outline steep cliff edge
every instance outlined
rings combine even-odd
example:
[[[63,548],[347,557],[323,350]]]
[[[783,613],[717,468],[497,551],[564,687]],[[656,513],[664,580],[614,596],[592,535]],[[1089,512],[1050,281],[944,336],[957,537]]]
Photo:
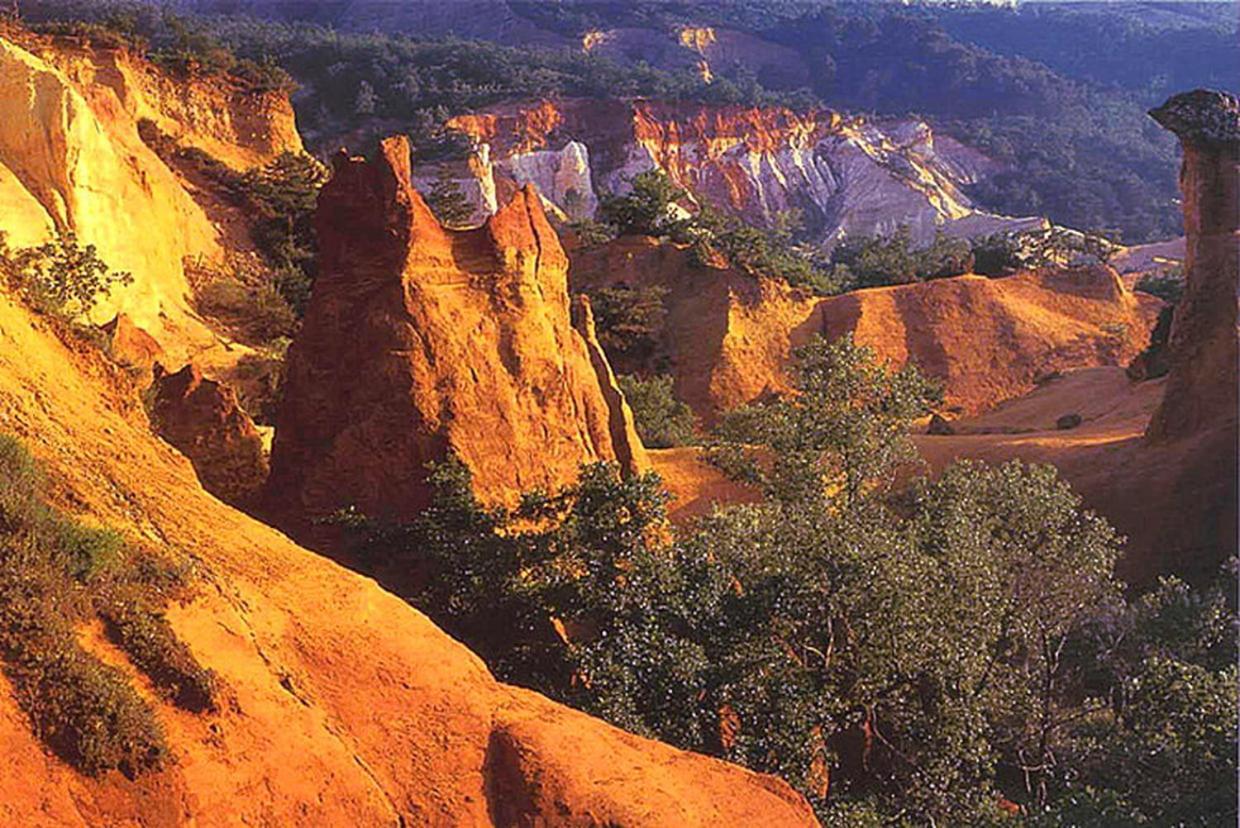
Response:
[[[835,297],[817,298],[775,280],[758,279],[732,269],[717,269],[695,265],[686,249],[630,236],[603,247],[573,252],[573,286],[580,291],[620,284],[666,288],[667,317],[660,339],[675,378],[677,395],[709,424],[721,412],[788,388],[786,371],[793,349],[818,333],[832,340],[847,332],[897,366],[910,360],[943,383],[947,408],[974,413],[1031,390],[1039,378],[1072,368],[1125,364],[1145,346],[1161,301],[1129,291],[1114,272],[1104,267],[1021,274],[1001,279],[966,276],[895,287],[861,290]]]
[[[191,310],[184,261],[222,261],[227,245],[221,230],[195,199],[195,192],[140,139],[139,124],[149,121],[184,146],[197,147],[230,166],[242,169],[301,148],[287,97],[250,94],[224,80],[171,79],[125,50],[96,47],[76,40],[40,38],[12,28],[0,29],[0,228],[15,246],[31,246],[47,240],[56,231],[74,231],[83,244],[94,244],[111,269],[132,272],[135,281],[100,301],[94,320],[102,323],[122,311],[139,327],[153,334],[172,355],[181,358],[213,342],[213,336]]]
[[[470,138],[476,152],[467,170],[444,170],[442,174],[457,177],[483,213],[496,210],[495,193],[508,182],[536,184],[544,197],[571,218],[592,216],[603,194],[627,192],[629,180],[643,170],[662,170],[700,202],[739,214],[752,223],[769,225],[782,210],[799,209],[814,236],[828,244],[848,235],[890,233],[903,223],[919,242],[931,242],[937,230],[968,236],[1043,226],[1042,219],[1001,217],[976,208],[962,192],[996,165],[985,156],[950,139],[935,135],[927,124],[913,120],[874,122],[826,110],[795,111],[779,107],[757,108],[636,100],[567,100],[498,107],[453,119],[448,125]],[[427,183],[437,177],[428,170]]]
[[[618,459],[631,470],[645,466],[644,454],[618,394],[607,394],[611,379],[592,362],[587,340],[571,324],[566,257],[532,186],[522,190],[480,228],[459,232],[442,229],[412,185],[408,142],[404,138],[387,140],[375,162],[340,156],[334,178],[321,194],[318,213],[321,266],[303,325],[289,353],[286,382],[273,450],[269,500],[280,508],[315,517],[352,503],[370,514],[408,516],[426,503],[426,464],[453,452],[471,469],[479,496],[489,501],[511,501],[521,492],[575,481],[581,463]]]
[[[130,781],[116,772],[96,778],[79,775],[44,750],[17,706],[10,683],[0,673],[0,738],[6,756],[0,775],[0,824],[32,826],[140,825],[513,825],[621,824],[634,826],[748,824],[815,825],[806,802],[781,781],[635,737],[526,691],[498,684],[478,659],[402,601],[205,494],[186,460],[152,435],[138,402],[111,383],[109,365],[87,350],[70,350],[27,312],[0,294],[0,432],[21,437],[48,471],[56,504],[158,549],[172,548],[194,561],[200,587],[192,601],[169,611],[171,624],[199,661],[217,673],[226,688],[219,712],[204,716],[180,711],[139,681],[138,690],[151,699],[175,758],[165,769]],[[118,655],[127,675],[137,672]]]

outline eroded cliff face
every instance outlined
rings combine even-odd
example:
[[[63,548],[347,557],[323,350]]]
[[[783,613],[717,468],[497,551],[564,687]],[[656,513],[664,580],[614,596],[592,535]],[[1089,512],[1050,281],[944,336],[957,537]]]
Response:
[[[88,349],[71,349],[0,291],[0,432],[19,436],[47,469],[56,504],[145,545],[192,560],[197,586],[189,603],[171,607],[168,620],[199,662],[219,675],[224,693],[218,712],[198,716],[163,701],[119,650],[99,651],[147,694],[174,757],[162,770],[130,780],[116,772],[86,778],[59,761],[35,737],[7,679],[0,671],[0,742],[5,748],[0,780],[0,824],[37,828],[111,825],[275,825],[442,826],[446,825],[809,826],[816,823],[806,801],[779,780],[638,738],[530,692],[497,683],[479,659],[398,598],[204,493],[187,460],[152,435],[141,406],[108,363]]]
[[[120,311],[178,357],[211,345],[214,338],[189,307],[184,261],[221,262],[228,244],[219,227],[195,199],[195,192],[140,139],[139,124],[149,121],[182,145],[196,147],[236,169],[247,168],[301,147],[287,98],[273,95],[252,95],[224,81],[171,78],[124,50],[97,48],[79,41],[35,37],[19,30],[0,29],[0,228],[13,246],[33,246],[49,239],[56,230],[74,231],[82,244],[94,244],[111,269],[133,273],[133,284],[115,289],[95,310],[96,322],[105,322]]]
[[[601,194],[626,192],[633,175],[658,168],[690,192],[695,200],[737,213],[755,224],[770,224],[781,211],[799,209],[817,238],[829,245],[843,236],[888,233],[905,224],[919,242],[930,242],[937,230],[968,236],[1043,226],[1042,219],[1000,217],[975,208],[961,190],[995,167],[985,156],[952,140],[935,136],[927,125],[918,121],[871,122],[825,110],[797,112],[787,109],[632,101],[562,101],[503,107],[454,119],[448,124],[470,137],[476,152],[468,170],[449,170],[484,213],[495,209],[481,193],[494,192],[499,180],[535,184],[555,209],[572,218],[593,217]]]
[[[1237,295],[1240,267],[1240,101],[1226,93],[1201,90],[1176,96],[1151,113],[1152,117],[1179,137],[1184,152],[1180,178],[1186,236],[1184,296],[1175,309],[1169,344],[1170,371],[1165,398],[1150,424],[1148,436],[1153,441],[1170,440],[1217,428],[1235,430],[1240,402],[1238,398]]]
[[[603,247],[574,253],[573,286],[581,290],[610,285],[657,286],[668,289],[661,345],[670,359],[677,394],[708,424],[722,412],[787,388],[791,350],[819,334],[831,340],[848,333],[897,366],[912,360],[928,375],[944,382],[945,407],[956,414],[976,412],[1031,390],[1038,379],[1067,369],[1128,363],[1145,345],[1162,301],[1129,291],[1114,271],[1105,267],[1023,274],[1001,279],[967,276],[896,287],[861,290],[835,297],[819,298],[775,280],[759,279],[737,271],[696,266],[685,249],[643,238],[624,238]]]
[[[512,502],[521,491],[565,485],[576,479],[581,463],[615,460],[632,471],[645,466],[644,453],[600,352],[591,351],[588,314],[582,313],[582,334],[571,325],[566,255],[544,214],[536,191],[528,185],[480,228],[460,232],[442,229],[412,185],[408,143],[403,138],[386,140],[376,161],[340,156],[334,178],[321,194],[318,217],[322,265],[302,328],[290,351],[284,398],[278,414],[269,495],[279,509],[316,517],[352,503],[371,515],[409,516],[426,504],[426,464],[453,452],[472,470],[476,492],[488,502]]]

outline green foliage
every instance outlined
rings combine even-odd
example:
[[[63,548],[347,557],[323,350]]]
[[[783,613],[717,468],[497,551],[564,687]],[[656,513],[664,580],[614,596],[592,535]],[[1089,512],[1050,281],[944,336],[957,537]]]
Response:
[[[970,272],[974,265],[973,249],[968,241],[937,233],[934,242],[926,248],[914,248],[908,227],[902,225],[890,236],[863,237],[847,239],[834,249],[831,259],[837,280],[846,282],[850,288],[863,288],[902,284],[960,275]]]
[[[923,377],[911,363],[895,372],[877,362],[870,348],[855,345],[850,334],[830,343],[818,337],[795,351],[796,365],[795,393],[735,410],[726,415],[717,429],[717,441],[712,450],[712,459],[736,478],[759,485],[776,502],[794,502],[842,495],[847,505],[852,505],[873,486],[889,484],[894,470],[917,457],[907,433],[910,421],[928,413],[940,394],[935,384]]]
[[[264,341],[291,333],[291,326],[304,314],[317,270],[317,238],[313,220],[319,193],[331,176],[328,168],[309,155],[285,152],[265,165],[240,174],[196,148],[176,147],[149,122],[140,123],[140,135],[157,151],[191,167],[217,185],[227,197],[250,216],[250,236],[268,268],[266,273],[241,272],[232,280],[248,288],[255,313],[255,325],[266,331],[257,333]],[[244,316],[243,309],[232,300],[241,298],[223,294],[205,299],[221,311]],[[225,292],[234,288],[212,288]]]
[[[1011,275],[1023,266],[1021,255],[1020,245],[1015,234],[1007,233],[997,233],[972,240],[972,252],[974,260],[974,272],[990,277],[999,277]]]
[[[686,219],[678,215],[679,205],[689,197],[687,191],[677,185],[661,170],[650,170],[638,174],[632,179],[630,192],[624,195],[616,195],[605,197],[600,205],[599,216],[603,222],[614,226],[620,235],[631,234],[680,238],[683,234],[688,223]]]
[[[118,620],[118,642],[157,685],[172,688],[171,676],[176,676],[174,699],[185,708],[198,711],[212,707],[217,689],[212,675],[200,667],[155,610],[181,584],[181,574],[162,561],[134,551],[117,532],[85,526],[49,507],[42,498],[43,477],[25,448],[12,437],[0,437],[0,660],[37,735],[63,759],[89,775],[116,769],[131,777],[162,765],[169,754],[164,735],[152,712],[121,671],[100,662],[79,645],[77,628],[97,615]]]
[[[617,234],[615,228],[602,222],[589,219],[579,219],[568,224],[569,228],[575,236],[580,245],[584,248],[591,248],[600,246],[615,239]]]
[[[674,396],[672,376],[659,375],[646,379],[632,375],[622,375],[617,379],[627,401],[632,409],[636,428],[643,444],[649,448],[667,448],[692,444],[695,439],[696,421],[690,408]]]
[[[1135,289],[1155,296],[1174,306],[1179,302],[1183,295],[1185,284],[1185,277],[1182,267],[1177,267],[1171,270],[1164,272],[1149,273],[1142,276],[1135,285]]]
[[[246,173],[238,182],[238,189],[252,213],[251,236],[275,273],[274,286],[299,317],[304,313],[317,267],[317,239],[313,221],[319,192],[330,177],[330,171],[310,155],[285,152],[264,166]]]
[[[132,597],[127,602],[114,601],[104,616],[108,633],[113,640],[128,653],[138,667],[181,708],[197,713],[215,711],[218,691],[218,681],[215,674],[199,665],[186,645],[177,637],[163,614],[143,604],[142,596]]]
[[[1097,624],[1093,646],[1098,655],[1093,659],[1099,676],[1089,688],[1102,698],[1093,699],[1094,714],[1071,723],[1065,734],[1072,774],[1064,773],[1064,784],[1051,795],[1036,824],[1221,825],[1235,823],[1237,671],[1236,617],[1230,598],[1236,592],[1233,570],[1216,585],[1197,591],[1177,579],[1163,579],[1154,590],[1134,601],[1118,615]]]
[[[271,273],[265,269],[240,266],[229,272],[200,274],[206,281],[196,292],[195,305],[200,312],[230,327],[238,338],[260,345],[266,345],[292,336],[296,332],[297,318],[294,310],[273,282]]]
[[[37,310],[68,321],[88,315],[100,298],[116,287],[132,284],[133,278],[129,273],[112,271],[99,256],[94,245],[80,245],[73,231],[58,232],[53,240],[37,247],[13,249],[8,246],[4,235],[0,233],[0,277],[28,303]]]
[[[696,263],[707,265],[721,255],[732,265],[754,275],[781,279],[795,287],[806,287],[819,295],[830,295],[840,292],[845,287],[828,268],[823,267],[817,255],[810,247],[799,245],[795,237],[804,230],[801,211],[789,211],[778,215],[772,228],[764,229],[704,206],[692,219],[687,234],[694,239],[694,256]]]
[[[447,178],[440,178],[435,182],[430,191],[424,194],[425,202],[441,223],[447,227],[459,229],[468,226],[473,218],[475,211],[473,206],[468,200],[457,183]]]
[[[589,294],[599,340],[612,364],[622,373],[635,373],[658,368],[663,330],[667,311],[663,301],[668,289],[658,286],[633,287],[623,283],[593,290]]]

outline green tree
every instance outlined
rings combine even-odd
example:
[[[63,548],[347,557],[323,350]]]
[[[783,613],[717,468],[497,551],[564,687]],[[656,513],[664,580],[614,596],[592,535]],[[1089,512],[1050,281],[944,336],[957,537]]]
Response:
[[[632,409],[636,428],[643,444],[649,448],[667,448],[691,444],[695,438],[695,419],[690,408],[674,396],[672,376],[660,375],[645,379],[632,375],[621,375],[618,380],[627,401]]]
[[[679,203],[688,197],[687,191],[677,185],[661,170],[652,170],[640,173],[632,179],[630,192],[624,195],[605,197],[600,206],[600,216],[604,222],[614,225],[620,234],[638,234],[656,236],[676,236],[683,232],[687,225],[686,220],[677,217],[676,212]]]
[[[622,283],[592,290],[589,295],[595,319],[598,338],[613,365],[622,373],[644,373],[659,367],[656,363],[660,355],[663,330],[667,312],[664,301],[668,289],[660,286],[645,286],[635,287]]]
[[[441,175],[425,195],[425,201],[436,217],[444,226],[455,229],[459,229],[468,226],[473,219],[475,211],[474,207],[465,196],[458,183]]]
[[[44,312],[66,319],[76,319],[89,313],[101,297],[116,287],[132,284],[133,278],[130,273],[112,271],[99,256],[94,244],[80,245],[74,231],[57,231],[53,240],[33,248],[10,249],[4,236],[0,233],[0,276],[32,306]]]
[[[274,287],[299,317],[304,313],[317,269],[317,235],[313,224],[318,194],[330,177],[329,169],[308,154],[285,152],[267,164],[247,173],[233,185],[239,195],[253,210],[255,219],[251,226],[251,236],[272,270]]]
[[[744,407],[726,415],[717,430],[718,441],[711,452],[716,463],[740,479],[760,485],[771,498],[787,502],[826,497],[842,497],[845,507],[854,505],[867,491],[887,489],[896,468],[917,458],[907,432],[911,421],[927,413],[940,394],[935,384],[923,377],[912,363],[894,371],[876,361],[872,350],[854,343],[850,334],[830,343],[818,337],[795,351],[794,392],[773,401]]]

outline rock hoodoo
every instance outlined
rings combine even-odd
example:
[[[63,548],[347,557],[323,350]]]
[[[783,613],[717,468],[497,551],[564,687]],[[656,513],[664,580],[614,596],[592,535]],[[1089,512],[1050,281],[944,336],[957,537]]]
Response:
[[[1230,427],[1234,435],[1238,406],[1237,275],[1240,270],[1240,100],[1227,93],[1200,90],[1175,96],[1149,114],[1181,139],[1183,158],[1180,180],[1187,240],[1185,262],[1186,283],[1184,294],[1175,311],[1168,345],[1170,369],[1165,398],[1146,432],[1154,442],[1190,435],[1209,427]]]
[[[314,517],[352,503],[371,515],[408,516],[426,503],[426,464],[454,453],[472,470],[476,492],[487,502],[512,501],[520,491],[566,484],[575,479],[581,463],[618,460],[631,471],[645,465],[644,453],[603,359],[571,322],[566,256],[544,214],[536,191],[528,185],[481,227],[457,232],[442,228],[413,187],[408,142],[399,138],[384,141],[376,161],[339,156],[334,178],[321,194],[318,216],[322,266],[301,331],[290,350],[284,400],[278,413],[269,494],[281,511]]]

